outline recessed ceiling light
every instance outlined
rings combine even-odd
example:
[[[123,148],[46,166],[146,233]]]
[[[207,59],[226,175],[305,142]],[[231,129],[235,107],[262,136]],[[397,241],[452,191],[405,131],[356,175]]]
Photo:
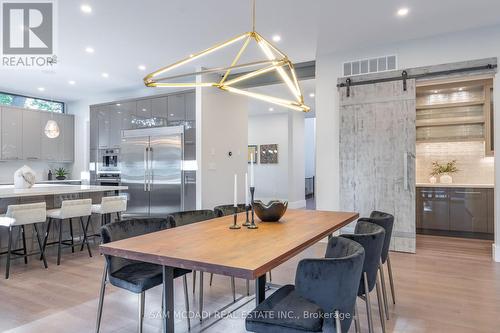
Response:
[[[119,107],[120,106],[122,105],[119,103],[114,104]]]
[[[409,13],[409,9],[404,7],[405,8],[401,8],[397,11],[397,15],[401,17],[403,17],[405,16]]]
[[[433,93],[436,94],[438,93],[438,90],[434,90]]]
[[[85,50],[87,53],[91,54],[95,52],[94,48],[90,47],[86,47]]]
[[[279,35],[274,35],[272,38],[272,39],[274,42],[278,42],[281,41],[281,36]]]
[[[70,80],[69,82],[68,80],[68,84],[73,85],[77,84],[76,83],[74,80]]]
[[[172,117],[175,115],[172,113],[169,115]]]
[[[145,112],[148,110],[146,108],[142,108],[142,111]]]
[[[38,87],[38,90],[42,92],[46,90],[45,89],[44,87]]]
[[[109,76],[109,74],[104,72],[103,74],[102,72],[101,76],[104,78],[108,78]]]
[[[271,107],[267,110],[271,111],[274,111],[274,108]]]
[[[91,6],[87,4],[82,4],[80,8],[82,12],[87,13],[87,14],[92,12],[92,8]]]
[[[146,70],[146,66],[144,65],[140,65],[139,64],[138,69],[143,71]]]
[[[465,88],[461,87],[457,90],[462,91],[463,91],[463,89]]]
[[[314,98],[315,97],[315,93],[310,93],[309,96],[310,98]]]

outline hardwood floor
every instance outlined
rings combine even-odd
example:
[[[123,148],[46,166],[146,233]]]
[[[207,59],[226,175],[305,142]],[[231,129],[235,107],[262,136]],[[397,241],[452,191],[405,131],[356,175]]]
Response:
[[[425,236],[417,236],[417,255],[391,253],[396,285],[397,306],[390,305],[391,318],[387,323],[387,332],[498,332],[500,325],[500,264],[491,261],[491,241]],[[32,256],[27,266],[20,259],[13,262],[11,268],[11,276],[9,280],[0,279],[0,331],[13,333],[30,332],[93,332],[94,328],[103,257],[96,255],[89,259],[84,251],[72,254],[67,249],[63,254],[61,266],[55,266],[55,252],[48,255],[49,270],[45,270],[39,261]],[[109,286],[105,300],[101,332],[136,332],[138,296]],[[212,287],[208,285],[208,273],[205,279],[205,310],[212,312],[232,301],[229,277],[215,275]],[[242,316],[254,306],[253,300],[230,316],[209,327],[193,319],[193,332],[245,332]],[[303,257],[322,257],[325,243],[318,243],[273,271],[273,282],[280,284],[293,283],[296,263]],[[160,308],[161,288],[155,288],[146,293],[146,315],[144,332],[160,332],[160,318],[155,316]],[[181,279],[176,279],[175,304],[177,310],[184,310],[184,302]],[[363,332],[367,332],[366,318],[362,301],[358,301]],[[176,318],[176,332],[186,331],[186,321],[182,318]],[[198,295],[194,297],[189,283],[191,309],[198,309]],[[245,281],[237,278],[237,291],[240,296],[245,294]],[[375,332],[381,332],[378,316],[374,316]],[[372,297],[373,313],[377,315],[376,298]],[[5,260],[4,255],[0,261],[3,276]]]

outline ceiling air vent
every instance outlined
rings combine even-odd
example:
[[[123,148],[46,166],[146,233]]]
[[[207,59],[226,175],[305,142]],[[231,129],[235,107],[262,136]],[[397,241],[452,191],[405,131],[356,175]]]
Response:
[[[388,55],[390,56],[385,56],[367,59],[351,61],[343,63],[343,76],[350,76],[366,74],[394,70],[397,68],[397,59],[396,55]]]

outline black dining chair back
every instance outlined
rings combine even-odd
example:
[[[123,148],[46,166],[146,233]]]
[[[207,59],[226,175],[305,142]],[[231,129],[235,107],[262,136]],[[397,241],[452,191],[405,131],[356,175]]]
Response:
[[[287,285],[283,286],[257,306],[246,318],[246,329],[252,332],[263,333],[286,332],[348,332],[351,324],[356,301],[359,282],[361,277],[365,254],[364,248],[360,244],[345,238],[334,237],[329,240],[325,258],[314,258],[301,260],[298,265],[295,280],[295,285]],[[279,313],[291,314],[284,316]]]
[[[358,219],[376,224],[384,228],[385,232],[385,238],[381,256],[382,260],[382,263],[385,263],[388,257],[393,229],[394,223],[394,216],[391,214],[378,211],[373,211],[368,218],[364,218]]]
[[[317,304],[326,312],[338,311],[343,319],[340,320],[342,332],[347,332],[350,328],[353,317],[359,283],[361,278],[365,254],[363,247],[358,243],[345,238],[337,237],[333,237],[329,240],[325,255],[325,259],[304,259],[300,261],[297,270],[295,282],[296,290],[305,298]],[[332,327],[330,323],[326,325]]]
[[[131,219],[107,224],[101,227],[101,232],[102,242],[105,244],[111,242],[159,231],[173,227],[173,225],[166,218],[143,218],[139,219]],[[123,258],[106,255],[105,256],[107,262],[109,274],[112,274],[127,265],[132,263],[136,263],[136,261]]]
[[[234,214],[234,205],[221,205],[214,207],[214,212],[216,216],[217,217],[221,217]],[[238,204],[237,207],[237,213],[245,212],[245,204]]]
[[[213,210],[193,210],[191,211],[184,211],[180,212],[172,213],[167,216],[167,220],[171,223],[173,223],[173,226],[177,227],[212,219],[216,217]]]
[[[363,272],[366,272],[369,291],[366,292],[370,292],[375,286],[376,279],[385,236],[385,232],[383,228],[375,224],[364,221],[359,221],[356,225],[354,234],[344,234],[340,236],[342,237],[350,239],[362,245],[365,251],[365,258],[363,268]],[[365,294],[363,281],[360,283],[358,295],[360,296]]]

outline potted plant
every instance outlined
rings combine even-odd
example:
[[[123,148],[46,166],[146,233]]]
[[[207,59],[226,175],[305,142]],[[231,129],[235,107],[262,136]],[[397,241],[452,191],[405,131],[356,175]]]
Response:
[[[62,168],[57,168],[55,171],[56,179],[59,180],[65,180],[67,175],[70,173],[65,169],[61,167]]]
[[[458,161],[454,160],[453,160],[444,164],[441,164],[436,161],[435,160],[432,164],[432,169],[431,176],[434,177],[439,176],[439,182],[441,183],[448,184],[452,183],[452,179],[453,180],[451,175],[459,171],[456,165]]]

